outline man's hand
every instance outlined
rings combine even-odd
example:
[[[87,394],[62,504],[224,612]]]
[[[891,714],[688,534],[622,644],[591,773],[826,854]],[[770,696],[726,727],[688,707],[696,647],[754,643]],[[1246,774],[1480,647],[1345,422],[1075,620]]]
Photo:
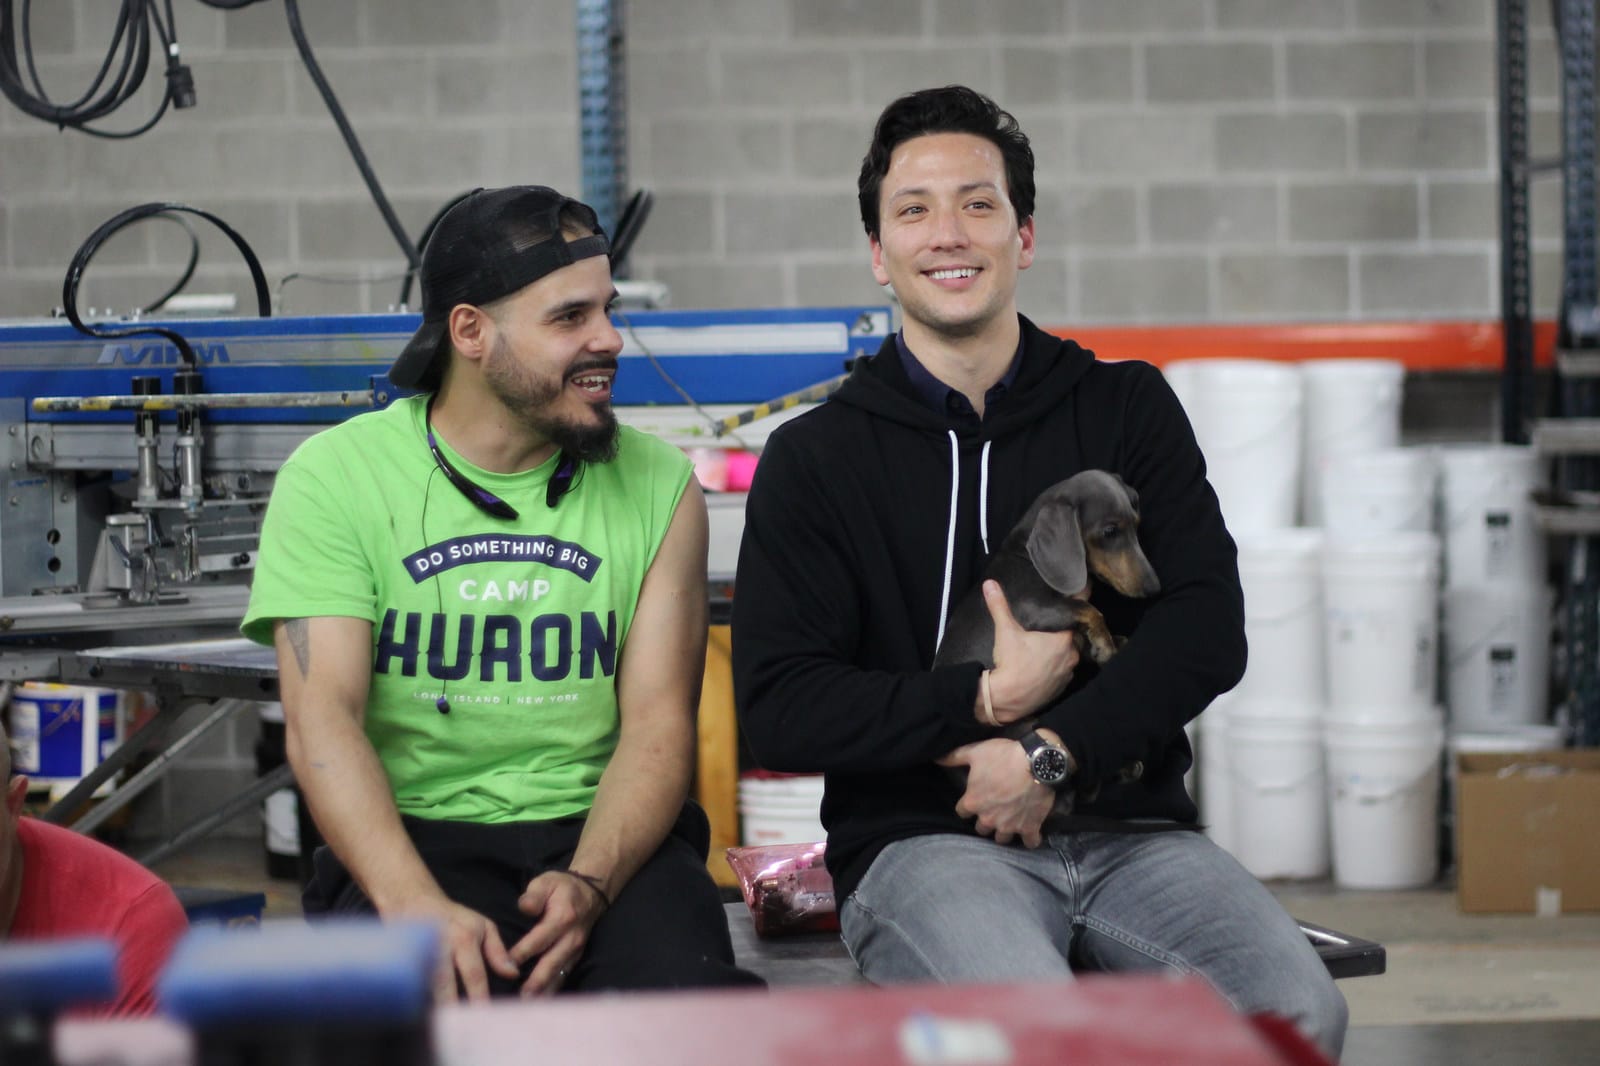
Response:
[[[997,843],[1004,844],[1019,836],[1026,847],[1035,848],[1043,842],[1041,827],[1055,800],[1055,792],[1034,779],[1021,744],[1012,739],[996,738],[960,746],[937,761],[942,766],[966,766],[968,772],[966,790],[954,809],[960,817],[974,817],[979,834],[993,836]]]
[[[1047,704],[1062,692],[1070,681],[1079,659],[1075,636],[1072,631],[1048,632],[1026,630],[1016,621],[998,581],[986,580],[983,585],[983,594],[994,624],[994,666],[988,679],[994,720],[1002,724],[1007,724],[1028,716]],[[978,719],[984,721],[983,693],[980,687]]]
[[[553,994],[560,989],[582,955],[590,931],[606,909],[606,904],[596,888],[570,873],[553,870],[541,874],[531,880],[518,902],[519,910],[538,919],[530,931],[511,948],[510,957],[519,965],[537,957],[538,961],[522,988],[523,997]]]
[[[384,917],[415,919],[433,922],[441,928],[442,944],[441,959],[435,975],[435,1003],[454,1002],[458,997],[458,976],[460,989],[468,1000],[488,1000],[489,992],[485,963],[502,977],[513,980],[519,975],[518,966],[506,949],[495,924],[474,910],[441,896],[414,901],[385,912]]]

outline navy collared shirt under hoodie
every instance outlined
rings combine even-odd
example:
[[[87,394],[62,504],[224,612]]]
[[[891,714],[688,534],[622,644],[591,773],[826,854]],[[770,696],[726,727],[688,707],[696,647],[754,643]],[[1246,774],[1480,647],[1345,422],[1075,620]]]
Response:
[[[943,382],[924,366],[910,349],[901,330],[894,335],[909,383],[931,410],[977,422],[979,417],[965,394]],[[1020,337],[1018,347],[1009,366],[1000,379],[985,392],[985,410],[991,409],[996,402],[1005,396],[1014,383],[1022,359],[1023,343]]]
[[[1117,656],[1098,669],[1082,667],[1064,695],[1039,714],[1076,756],[1084,784],[1100,783],[1099,795],[1079,803],[1072,828],[1126,831],[1196,827],[1197,811],[1182,782],[1193,758],[1182,728],[1242,675],[1245,659],[1243,604],[1234,549],[1184,410],[1159,371],[1143,361],[1098,362],[1090,351],[1044,332],[1019,315],[1023,353],[1003,399],[977,420],[927,403],[913,380],[913,363],[890,337],[872,359],[861,360],[831,400],[775,429],[767,440],[748,499],[732,615],[733,677],[742,738],[760,765],[772,770],[825,773],[826,858],[839,900],[846,898],[885,845],[921,834],[975,832],[954,810],[960,790],[933,760],[990,732],[973,715],[982,665],[968,662],[932,667],[946,609],[980,581],[986,559],[1044,488],[1085,469],[1116,472],[1140,494],[1140,543],[1162,582],[1159,596],[1135,602],[1099,585],[1093,595],[1112,632],[1129,637]],[[1146,768],[1139,781],[1120,782],[1117,771],[1135,760]]]

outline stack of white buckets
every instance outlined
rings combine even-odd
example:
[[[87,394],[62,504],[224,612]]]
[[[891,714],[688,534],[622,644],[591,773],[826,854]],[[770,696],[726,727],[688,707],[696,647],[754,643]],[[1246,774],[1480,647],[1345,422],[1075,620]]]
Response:
[[[1542,720],[1549,640],[1542,548],[1527,499],[1539,466],[1529,450],[1494,446],[1398,447],[1404,366],[1394,361],[1347,359],[1303,363],[1208,359],[1169,364],[1165,372],[1190,417],[1238,552],[1250,651],[1247,672],[1235,690],[1216,701],[1198,720],[1200,804],[1208,833],[1260,878],[1332,878],[1346,888],[1403,888],[1428,884],[1438,873],[1440,768],[1447,726],[1439,691],[1441,575],[1446,572],[1445,690],[1457,728],[1514,730]]]
[[[761,846],[785,843],[806,843],[823,841],[825,837],[819,814],[824,780],[823,775],[790,775],[759,771],[749,771],[741,775],[739,783],[739,802],[742,825],[741,842],[747,846]]]

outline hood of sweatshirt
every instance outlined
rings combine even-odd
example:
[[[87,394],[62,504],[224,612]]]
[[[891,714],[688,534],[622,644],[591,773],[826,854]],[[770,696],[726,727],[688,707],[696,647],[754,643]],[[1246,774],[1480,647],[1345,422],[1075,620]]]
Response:
[[[1007,530],[990,529],[989,470],[991,444],[1021,430],[1062,405],[1096,360],[1092,352],[1075,343],[1043,332],[1024,316],[1019,316],[1023,339],[1022,359],[1014,383],[1004,397],[986,409],[982,422],[956,421],[927,406],[906,374],[895,337],[890,336],[875,357],[859,361],[832,401],[867,411],[915,431],[947,439],[949,451],[949,493],[940,615],[934,645],[941,644],[956,591],[952,586],[957,570],[958,504],[961,494],[961,453],[964,447],[982,446],[978,464],[978,531],[985,557],[997,550]]]

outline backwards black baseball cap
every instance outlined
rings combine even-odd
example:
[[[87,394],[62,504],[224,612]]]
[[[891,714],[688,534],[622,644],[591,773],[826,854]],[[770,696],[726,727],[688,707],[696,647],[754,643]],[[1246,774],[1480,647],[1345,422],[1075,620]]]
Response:
[[[609,245],[594,210],[587,205],[545,186],[516,186],[496,189],[478,189],[466,195],[442,216],[424,247],[420,270],[423,322],[390,369],[389,380],[399,387],[432,390],[439,385],[449,352],[449,314],[457,304],[485,305],[515,292],[547,274],[585,258],[609,254]],[[567,231],[586,230],[592,235],[568,239]]]

